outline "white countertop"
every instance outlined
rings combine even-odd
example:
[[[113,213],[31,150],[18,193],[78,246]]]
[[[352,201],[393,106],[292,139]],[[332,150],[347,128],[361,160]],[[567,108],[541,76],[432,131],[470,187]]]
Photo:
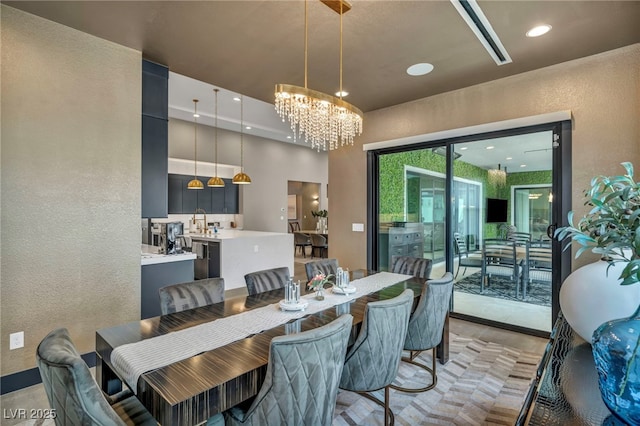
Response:
[[[172,255],[159,254],[158,251],[159,247],[143,244],[141,246],[141,266],[164,263],[179,261],[191,260],[196,259],[196,254],[194,253],[187,252],[179,254],[170,254]]]
[[[195,240],[215,241],[219,241],[242,238],[252,238],[267,237],[279,235],[287,235],[287,233],[281,233],[245,230],[229,229],[220,229],[216,235],[213,232],[205,234],[201,233],[185,233],[184,236],[189,237]]]

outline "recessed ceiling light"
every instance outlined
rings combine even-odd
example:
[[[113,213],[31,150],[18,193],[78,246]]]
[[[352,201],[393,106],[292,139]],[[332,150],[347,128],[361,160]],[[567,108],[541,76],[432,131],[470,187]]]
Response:
[[[491,150],[494,149],[494,146],[487,146],[486,148],[487,150]]]
[[[512,160],[512,157],[506,157],[506,160]]]
[[[407,73],[412,76],[419,76],[427,74],[431,72],[434,68],[433,64],[427,63],[419,63],[411,66],[407,68]]]
[[[349,92],[345,91],[339,92],[341,91],[339,91],[335,93],[335,96],[340,97],[345,97],[349,95]]]
[[[462,150],[466,150],[469,148],[467,147],[460,147],[461,152]]]
[[[238,97],[234,97],[233,100],[239,102],[241,99]]]
[[[521,164],[520,167],[522,168],[526,167],[526,164]]]
[[[547,24],[543,25],[537,26],[533,28],[526,32],[526,36],[529,37],[537,37],[545,34],[551,30],[552,29],[551,25],[545,25]]]

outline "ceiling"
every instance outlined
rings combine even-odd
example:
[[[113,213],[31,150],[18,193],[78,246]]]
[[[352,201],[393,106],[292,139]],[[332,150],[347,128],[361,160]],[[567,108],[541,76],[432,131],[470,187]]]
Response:
[[[344,49],[343,88],[351,94],[344,99],[366,112],[505,77],[640,42],[640,1],[477,1],[478,5],[512,59],[511,63],[498,66],[450,1],[352,0],[352,10],[344,15],[343,43]],[[246,132],[283,141],[291,132],[273,111],[274,87],[277,82],[304,86],[304,1],[232,1],[2,1],[3,3],[140,51],[144,58],[168,66],[172,73],[170,79],[170,104],[172,117],[192,120],[193,97],[201,99],[199,107],[205,123],[213,118],[213,85],[221,88],[219,112],[221,127],[239,130],[239,103],[222,103],[224,97],[241,93],[246,96],[244,122],[254,128]],[[308,88],[332,94],[339,89],[339,15],[319,1],[308,1],[309,48]],[[409,65],[426,61],[434,65],[433,72],[422,76],[409,76],[406,71]],[[541,38],[527,38],[524,32],[544,22],[554,28]]]

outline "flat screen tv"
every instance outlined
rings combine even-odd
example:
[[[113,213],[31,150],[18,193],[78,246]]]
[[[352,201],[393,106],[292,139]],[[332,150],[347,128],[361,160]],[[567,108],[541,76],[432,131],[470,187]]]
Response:
[[[503,199],[487,198],[486,223],[503,223],[507,222],[507,200]]]

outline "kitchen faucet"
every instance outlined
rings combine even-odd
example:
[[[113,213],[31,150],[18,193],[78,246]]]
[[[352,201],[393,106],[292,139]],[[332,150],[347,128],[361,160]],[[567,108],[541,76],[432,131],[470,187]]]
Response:
[[[196,214],[198,213],[202,213],[204,218],[203,233],[207,233],[208,228],[207,227],[206,212],[205,210],[201,208],[197,208],[194,213],[193,218],[193,222],[195,225],[196,221]]]

